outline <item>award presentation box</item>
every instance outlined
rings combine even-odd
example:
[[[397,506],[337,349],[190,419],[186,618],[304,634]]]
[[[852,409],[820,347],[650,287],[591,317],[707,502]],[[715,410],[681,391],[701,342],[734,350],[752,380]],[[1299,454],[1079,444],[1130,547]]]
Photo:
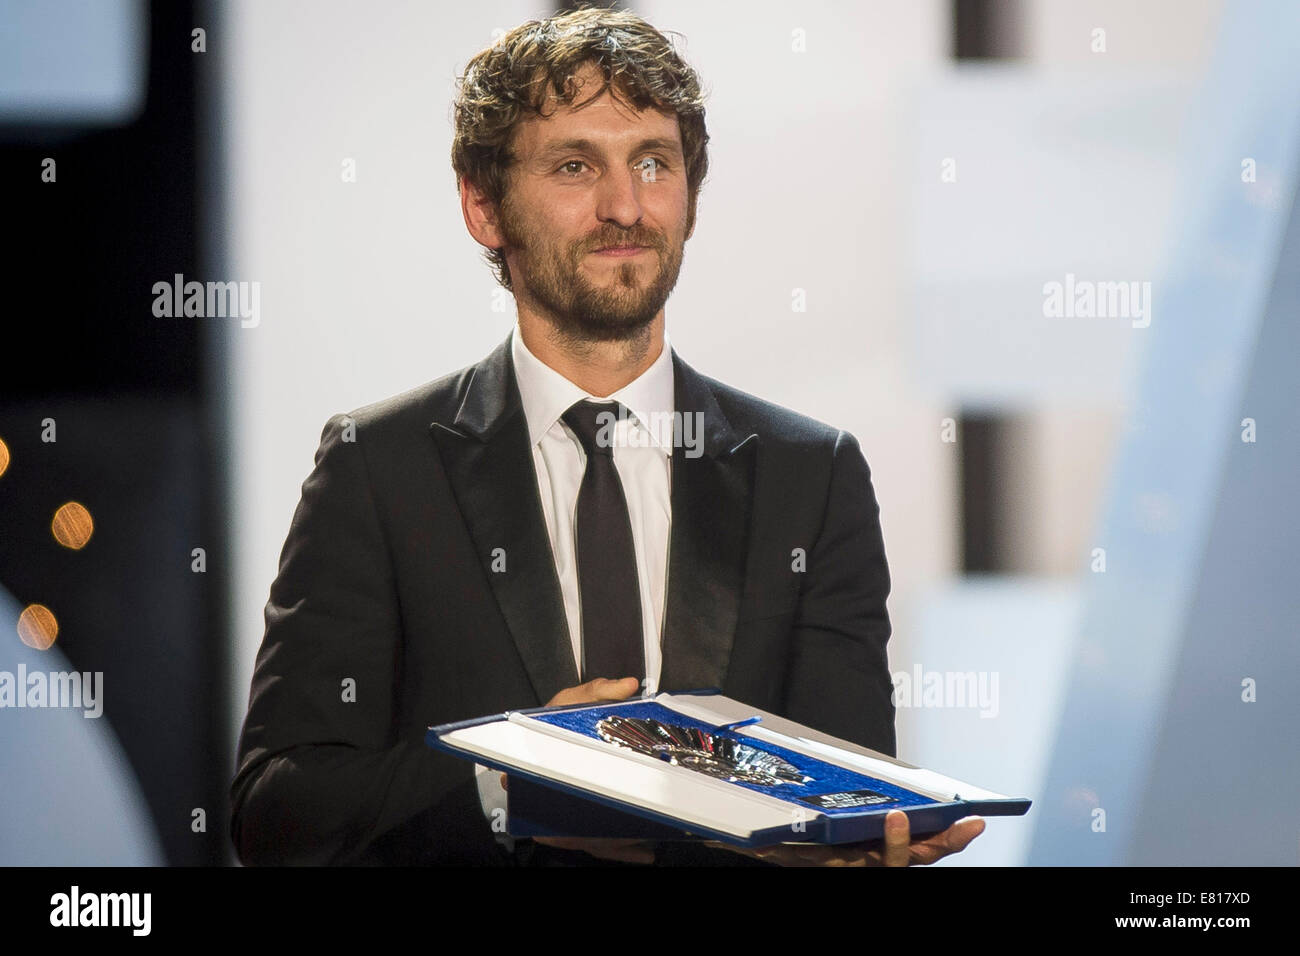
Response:
[[[522,710],[429,728],[427,745],[508,773],[508,832],[515,836],[570,836],[659,839],[709,839],[752,848],[786,842],[851,843],[881,838],[885,814],[896,808],[908,813],[912,835],[939,832],[966,815],[1024,815],[1031,801],[1008,797],[901,761],[732,700],[714,691],[658,694],[624,701]]]

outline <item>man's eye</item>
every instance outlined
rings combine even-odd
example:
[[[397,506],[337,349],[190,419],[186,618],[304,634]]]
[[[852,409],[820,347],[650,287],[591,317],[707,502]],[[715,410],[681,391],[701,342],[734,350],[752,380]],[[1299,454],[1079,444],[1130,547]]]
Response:
[[[652,179],[657,172],[669,168],[667,163],[655,157],[646,157],[637,164],[636,168],[640,169],[644,177]],[[561,165],[557,171],[567,175],[570,179],[580,175],[580,171],[571,167],[588,167],[584,161],[572,160]]]

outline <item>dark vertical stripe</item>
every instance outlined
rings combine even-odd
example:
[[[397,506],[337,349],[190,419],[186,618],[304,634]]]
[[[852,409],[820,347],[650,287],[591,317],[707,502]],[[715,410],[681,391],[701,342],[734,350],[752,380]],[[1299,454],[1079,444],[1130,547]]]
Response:
[[[1012,447],[1013,432],[1022,426],[1009,416],[994,410],[960,414],[958,426],[960,505],[959,509],[962,570],[966,573],[992,573],[1013,571],[1012,547],[1005,518],[1015,504],[1010,500],[1008,448]],[[1022,47],[1021,6],[1017,0],[953,0],[953,57],[958,60],[984,60],[1018,56]]]

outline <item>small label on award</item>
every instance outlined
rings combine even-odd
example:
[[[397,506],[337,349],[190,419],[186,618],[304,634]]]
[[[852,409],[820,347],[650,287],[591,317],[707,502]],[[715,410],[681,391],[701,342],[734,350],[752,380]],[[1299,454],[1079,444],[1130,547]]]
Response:
[[[846,809],[898,802],[896,799],[867,789],[857,790],[803,797],[797,798],[802,801],[826,809]]]

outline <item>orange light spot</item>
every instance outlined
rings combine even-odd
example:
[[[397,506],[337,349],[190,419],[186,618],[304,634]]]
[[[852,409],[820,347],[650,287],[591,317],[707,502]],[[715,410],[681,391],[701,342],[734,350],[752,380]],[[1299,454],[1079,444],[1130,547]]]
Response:
[[[78,502],[72,501],[64,504],[55,512],[51,527],[53,535],[58,543],[69,549],[78,550],[85,546],[93,533],[94,523],[87,509]]]
[[[3,476],[10,462],[10,454],[6,443],[0,438],[0,476]]]
[[[52,612],[45,605],[33,604],[25,608],[19,616],[17,628],[19,636],[24,644],[38,650],[47,650],[54,643],[58,633],[58,623]]]

